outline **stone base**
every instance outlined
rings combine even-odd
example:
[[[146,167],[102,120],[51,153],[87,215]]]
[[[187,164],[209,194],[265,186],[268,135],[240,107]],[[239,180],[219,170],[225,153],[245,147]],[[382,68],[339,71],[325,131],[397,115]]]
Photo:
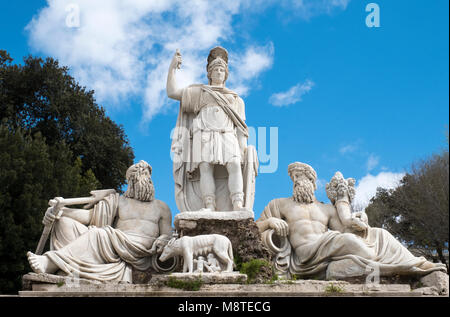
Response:
[[[27,274],[22,277],[22,289],[26,291],[39,289],[41,285],[55,285],[59,287],[66,286],[79,285],[77,286],[86,285],[98,285],[105,284],[105,282],[80,278],[72,278],[72,277],[56,275],[44,273],[34,273],[32,272]]]
[[[420,292],[426,295],[449,295],[449,275],[441,271],[435,271],[424,276],[409,274],[390,276],[383,276],[379,277],[381,283],[398,283],[400,282],[407,283],[415,288],[414,292]],[[342,280],[354,282],[365,282],[367,275],[371,273],[365,271],[361,266],[357,265],[350,259],[343,259],[345,260],[334,261],[329,264],[326,273],[326,280]]]
[[[326,281],[302,280],[301,281],[281,282],[278,281],[272,284],[203,284],[198,291],[186,291],[166,286],[160,286],[152,284],[112,284],[108,283],[95,285],[81,285],[69,288],[63,286],[59,287],[54,284],[43,284],[39,287],[33,287],[34,291],[23,291],[19,292],[19,297],[122,297],[126,296],[133,297],[247,297],[251,298],[260,297],[328,297],[332,296],[347,297],[385,297],[389,296],[400,297],[420,297],[426,295],[422,292],[413,292],[408,284],[387,285],[378,285],[378,287],[368,287],[363,284],[352,284],[342,281]]]
[[[254,220],[254,215],[253,211],[209,211],[199,210],[201,211],[183,212],[176,215],[174,221],[174,225],[177,230],[190,229],[195,229],[197,226],[197,222],[203,220],[208,220],[231,221],[237,221],[250,219]]]
[[[122,297],[126,296],[133,297],[291,297],[310,297],[346,296],[357,297],[363,296],[376,297],[385,297],[389,296],[404,297],[438,296],[437,290],[433,287],[424,287],[413,290],[409,284],[385,284],[369,285],[361,283],[353,284],[347,281],[287,280],[279,280],[269,284],[218,284],[233,281],[244,282],[239,278],[245,278],[245,275],[234,272],[222,274],[211,274],[203,273],[201,276],[203,283],[198,291],[187,291],[167,286],[166,282],[170,276],[187,281],[194,280],[197,276],[193,274],[173,273],[169,275],[154,276],[150,284],[138,284],[103,282],[81,279],[75,279],[57,275],[29,273],[23,276],[24,289],[18,293],[20,297]],[[219,277],[216,275],[229,275]]]
[[[439,271],[435,272],[433,272],[421,278],[420,281],[425,287],[428,287],[435,288],[437,294],[442,295],[449,295],[449,275],[443,272]]]
[[[229,273],[172,273],[168,275],[154,275],[151,280],[149,284],[160,285],[165,284],[172,278],[180,281],[187,282],[192,282],[200,280],[204,284],[241,284],[246,283],[247,279],[247,275],[236,272],[231,272]]]

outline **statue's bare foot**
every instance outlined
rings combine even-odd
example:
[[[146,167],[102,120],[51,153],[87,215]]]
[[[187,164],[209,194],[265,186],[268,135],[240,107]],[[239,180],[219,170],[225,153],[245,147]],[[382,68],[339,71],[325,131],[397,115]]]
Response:
[[[428,261],[425,262],[421,265],[418,267],[421,269],[426,270],[438,267],[441,267],[441,264],[435,263]],[[443,268],[445,268],[445,265],[442,265]]]
[[[28,252],[27,255],[29,263],[34,272],[39,273],[45,273],[48,260],[46,256],[38,255],[35,254],[31,252]]]
[[[43,255],[37,255],[31,252],[28,252],[27,255],[29,263],[31,267],[35,273],[55,273],[58,269],[58,268],[47,256]]]

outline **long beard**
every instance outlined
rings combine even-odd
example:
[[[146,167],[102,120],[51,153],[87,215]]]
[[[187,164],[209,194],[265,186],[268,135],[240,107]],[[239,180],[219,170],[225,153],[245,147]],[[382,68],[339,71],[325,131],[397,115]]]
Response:
[[[140,201],[151,202],[154,198],[154,187],[152,182],[150,178],[146,178],[137,176],[137,180],[129,181],[129,185],[127,190],[124,195],[126,197],[136,199]]]
[[[298,203],[307,204],[311,203],[315,201],[314,190],[314,185],[312,182],[306,181],[298,181],[294,183],[293,194],[293,200]]]

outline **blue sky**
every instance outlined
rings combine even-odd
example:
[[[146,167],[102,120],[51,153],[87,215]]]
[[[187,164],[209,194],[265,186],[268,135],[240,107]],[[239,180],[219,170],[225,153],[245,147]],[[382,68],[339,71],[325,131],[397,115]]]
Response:
[[[0,14],[0,49],[6,49],[18,63],[26,55],[53,56],[69,67],[74,77],[89,88],[95,90],[98,103],[105,107],[109,116],[123,126],[136,155],[136,161],[143,159],[152,165],[157,197],[170,205],[173,215],[177,213],[173,192],[172,163],[170,159],[170,132],[175,125],[178,109],[177,103],[167,99],[164,93],[167,70],[172,53],[179,47],[184,60],[179,76],[181,83],[206,82],[205,63],[209,50],[220,44],[230,52],[230,75],[227,85],[241,93],[246,104],[247,124],[252,127],[276,127],[278,131],[278,168],[272,173],[261,173],[256,180],[255,218],[272,198],[291,196],[292,185],[287,173],[287,165],[294,161],[305,162],[314,167],[319,177],[318,200],[327,201],[324,186],[337,170],[357,180],[360,203],[364,204],[378,185],[393,186],[414,161],[425,158],[446,146],[449,110],[448,89],[449,81],[448,0],[418,1],[307,0],[210,2],[200,1],[129,1],[113,0],[29,1],[4,2]],[[366,4],[376,2],[380,9],[380,28],[366,27]],[[67,16],[75,11],[66,8],[71,4],[77,4],[80,19],[77,27],[67,26]]]

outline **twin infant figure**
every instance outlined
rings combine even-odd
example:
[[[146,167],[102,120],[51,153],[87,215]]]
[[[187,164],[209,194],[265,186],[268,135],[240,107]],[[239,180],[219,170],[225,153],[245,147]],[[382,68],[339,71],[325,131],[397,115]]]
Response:
[[[196,266],[196,271],[195,269],[194,273],[201,273],[205,272],[210,273],[220,272],[221,270],[220,264],[218,260],[216,258],[213,253],[209,253],[206,260],[204,256],[198,256],[196,260],[195,258],[193,261]]]

